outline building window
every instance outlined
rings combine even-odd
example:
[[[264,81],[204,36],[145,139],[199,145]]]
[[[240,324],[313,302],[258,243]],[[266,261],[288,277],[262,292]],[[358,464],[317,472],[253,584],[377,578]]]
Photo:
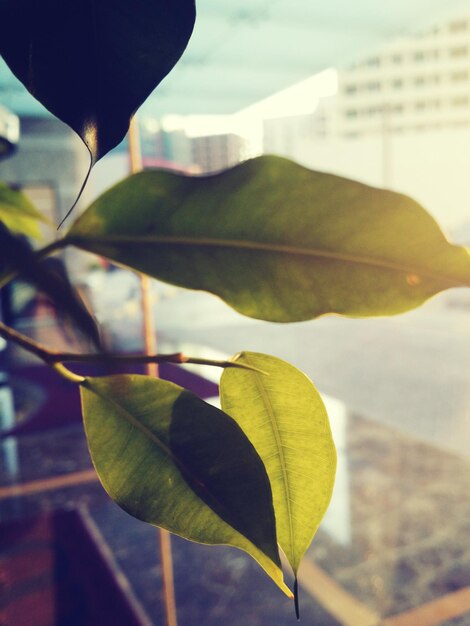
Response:
[[[344,113],[346,113],[346,117],[351,118],[357,118],[358,114],[358,113],[357,109],[349,109]]]
[[[345,86],[345,92],[348,94],[352,94],[357,93],[358,89],[357,85],[353,84],[351,84]]]
[[[449,31],[453,33],[457,33],[464,32],[467,28],[467,21],[465,20],[460,20],[452,22],[449,25]]]
[[[396,79],[392,81],[392,85],[393,89],[401,89],[403,86],[403,80],[401,79]]]
[[[450,56],[454,58],[466,56],[468,52],[468,50],[467,46],[457,46],[459,47],[455,47],[450,50]]]
[[[392,57],[392,63],[394,64],[398,64],[402,63],[402,55],[400,54],[394,54]]]
[[[425,57],[425,55],[423,51],[416,51],[414,55],[414,60],[418,62],[420,62],[424,61]]]
[[[454,107],[461,107],[468,106],[469,104],[469,98],[466,96],[458,96],[460,97],[453,98],[451,102]]]
[[[458,82],[467,81],[469,77],[469,75],[467,71],[462,71],[458,72],[454,72],[451,76],[451,80],[454,82]]]
[[[367,84],[367,90],[370,91],[380,91],[380,89],[381,87],[379,82],[375,81]]]

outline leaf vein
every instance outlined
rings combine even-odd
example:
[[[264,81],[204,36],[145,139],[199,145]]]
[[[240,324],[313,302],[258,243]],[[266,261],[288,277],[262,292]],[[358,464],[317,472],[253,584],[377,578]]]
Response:
[[[442,279],[455,286],[468,284],[464,281],[459,281],[443,272],[397,263],[386,259],[319,249],[314,247],[304,248],[282,243],[270,243],[246,240],[201,238],[197,237],[166,235],[161,236],[149,235],[95,235],[90,232],[90,236],[72,235],[68,238],[69,243],[88,249],[97,243],[112,244],[152,244],[184,246],[224,248],[270,252],[295,256],[304,256],[343,262],[390,270],[404,274],[416,274],[433,279]]]
[[[275,413],[269,396],[265,389],[263,384],[260,379],[260,375],[254,372],[254,379],[258,388],[259,393],[264,403],[271,422],[272,431],[276,442],[282,472],[282,476],[286,498],[286,504],[288,517],[290,550],[292,556],[294,553],[294,547],[295,543],[294,536],[294,529],[292,521],[292,517],[290,491],[290,487],[288,477],[286,460],[284,455],[280,432],[278,432],[278,426]],[[245,361],[250,364],[248,357],[244,354]]]

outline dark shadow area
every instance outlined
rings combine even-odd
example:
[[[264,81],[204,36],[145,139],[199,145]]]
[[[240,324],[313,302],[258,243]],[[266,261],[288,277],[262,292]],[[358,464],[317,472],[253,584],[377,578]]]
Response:
[[[190,394],[182,394],[174,404],[170,432],[170,446],[182,464],[181,471],[186,481],[193,491],[225,521],[249,539],[274,560],[278,560],[278,554],[273,552],[273,548],[276,544],[276,536],[271,488],[263,463],[254,448],[238,425],[222,411],[203,402],[196,403]]]
[[[0,606],[4,626],[103,626],[108,623],[117,626],[146,626],[147,621],[139,615],[141,609],[135,607],[135,598],[128,598],[117,581],[116,573],[103,550],[102,542],[94,536],[89,521],[80,511],[71,510],[46,514],[30,520],[3,525],[0,543],[1,560],[0,569],[7,592],[3,596]]]

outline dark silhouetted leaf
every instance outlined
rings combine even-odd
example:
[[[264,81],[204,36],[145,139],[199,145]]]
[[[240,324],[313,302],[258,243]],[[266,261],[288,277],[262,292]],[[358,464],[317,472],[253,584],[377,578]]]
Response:
[[[131,116],[178,61],[187,44],[193,28],[195,16],[194,0],[76,0],[69,2],[58,0],[0,0],[0,22],[2,26],[0,41],[0,53],[14,73],[45,107],[77,132],[89,149],[94,163],[120,142],[126,134]]]
[[[370,187],[344,178],[311,171],[280,157],[259,157],[227,171],[210,177],[187,177],[160,171],[147,171],[129,178],[100,197],[71,228],[70,241],[82,248],[105,256],[159,279],[189,288],[206,290],[218,295],[239,312],[251,317],[280,322],[302,321],[327,313],[355,316],[390,315],[414,308],[439,291],[452,287],[470,285],[470,255],[467,250],[449,244],[433,219],[414,201],[403,195]]]
[[[312,540],[325,513],[331,498],[336,473],[336,452],[325,407],[318,392],[310,380],[300,371],[288,363],[269,355],[245,352],[235,357],[235,362],[247,365],[260,371],[231,368],[224,370],[221,380],[220,392],[222,407],[240,426],[254,446],[264,463],[272,487],[278,541],[296,574],[302,557]]]
[[[81,387],[84,422],[92,459],[101,481],[108,494],[125,510],[133,516],[197,542],[212,544],[228,544],[242,549],[255,558],[285,593],[291,594],[283,582],[277,546],[271,489],[262,461],[238,425],[226,414],[172,383],[144,376],[124,375],[100,378],[89,378]]]
[[[83,335],[99,347],[100,343],[99,332],[94,319],[87,309],[75,288],[71,284],[61,263],[56,259],[46,259],[39,262],[34,252],[30,246],[24,239],[15,236],[0,222],[0,279],[7,280],[13,274],[33,285],[49,297],[61,315],[70,320]]]
[[[0,223],[2,223],[11,231],[15,233],[38,239],[41,237],[40,226],[40,222],[47,222],[43,215],[37,210],[24,194],[0,182]]]

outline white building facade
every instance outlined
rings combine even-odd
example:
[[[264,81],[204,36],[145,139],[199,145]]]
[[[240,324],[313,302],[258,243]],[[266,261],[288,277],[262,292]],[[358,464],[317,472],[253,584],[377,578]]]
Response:
[[[383,131],[384,126],[393,132],[422,131],[468,127],[470,123],[470,15],[438,25],[416,36],[396,40],[376,54],[351,68],[339,73],[338,118],[337,132],[342,136],[353,138]]]
[[[397,39],[350,68],[338,71],[338,90],[336,95],[322,99],[313,115],[286,117],[264,121],[264,152],[287,156],[313,169],[327,171],[377,186],[390,188],[410,195],[420,202],[456,240],[461,240],[459,232],[468,232],[470,217],[470,18],[469,14],[442,23],[412,37]]]

